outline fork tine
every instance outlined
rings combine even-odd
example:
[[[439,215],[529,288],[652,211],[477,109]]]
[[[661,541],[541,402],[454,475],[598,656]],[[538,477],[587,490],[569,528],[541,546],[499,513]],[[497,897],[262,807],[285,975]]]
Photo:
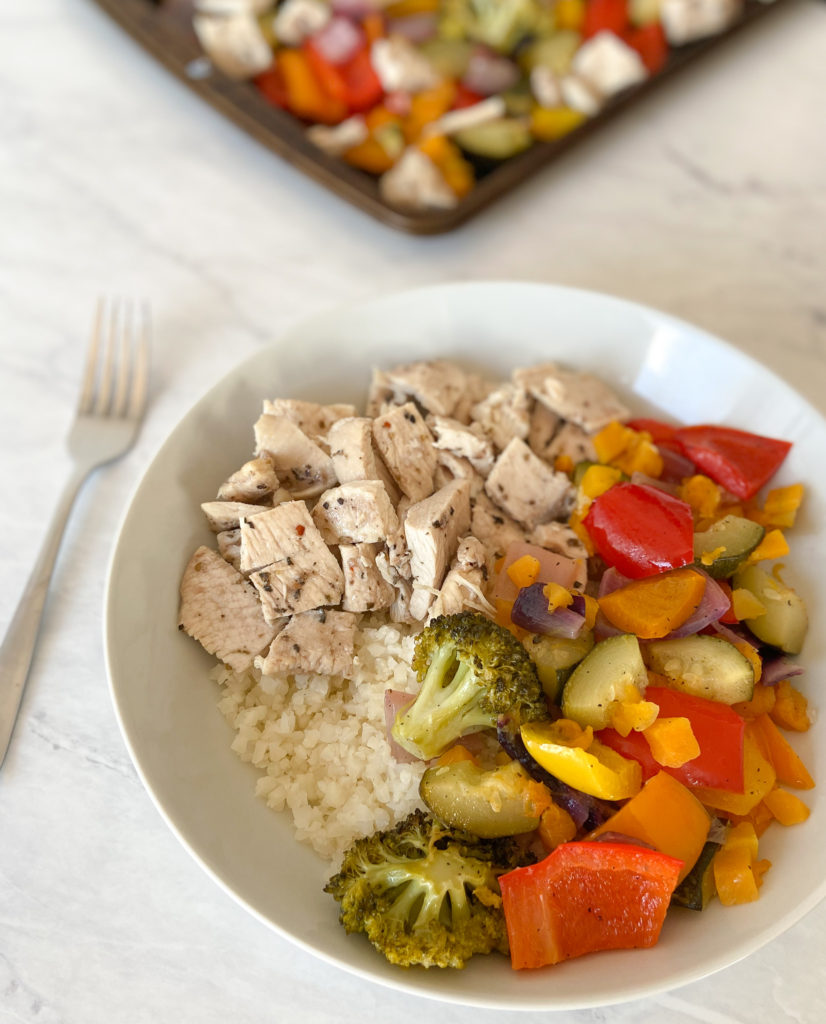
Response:
[[[126,302],[121,316],[118,335],[115,341],[118,353],[116,361],[117,367],[117,377],[112,402],[111,415],[122,418],[126,411],[130,372],[132,343],[134,335],[133,316],[133,306],[132,302]]]
[[[105,314],[105,301],[101,296],[97,302],[91,337],[87,356],[78,408],[78,412],[85,415],[91,413],[94,401],[98,364],[98,360]]]
[[[129,405],[128,416],[134,419],[139,419],[142,415],[147,395],[150,329],[150,317],[148,305],[144,301],[140,306],[139,325],[136,332],[135,343],[135,357],[133,363],[131,396]]]
[[[112,398],[114,371],[114,352],[120,319],[119,303],[115,300],[110,302],[108,321],[108,329],[103,339],[103,350],[99,354],[99,373],[97,381],[97,391],[93,410],[96,415],[103,416],[108,414]]]

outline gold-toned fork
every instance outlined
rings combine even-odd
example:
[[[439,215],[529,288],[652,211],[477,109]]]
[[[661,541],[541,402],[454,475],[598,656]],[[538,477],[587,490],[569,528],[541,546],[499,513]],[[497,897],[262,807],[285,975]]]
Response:
[[[125,454],[132,445],[137,434],[146,403],[150,328],[148,307],[126,301],[106,301],[101,298],[97,306],[77,411],[66,442],[74,467],[61,495],[45,540],[0,649],[0,768],[8,749],[31,664],[48,589],[66,525],[76,498],[82,486],[94,469]]]

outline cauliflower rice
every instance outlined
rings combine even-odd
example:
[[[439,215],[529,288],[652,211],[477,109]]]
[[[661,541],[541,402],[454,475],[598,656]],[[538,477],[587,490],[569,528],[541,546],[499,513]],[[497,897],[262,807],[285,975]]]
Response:
[[[239,674],[220,664],[211,675],[223,687],[219,708],[237,733],[231,747],[243,759],[263,771],[255,790],[275,811],[290,810],[297,839],[310,844],[320,856],[336,864],[356,837],[390,827],[414,809],[422,806],[418,791],[424,763],[401,764],[393,758],[386,734],[384,700],[386,688],[415,693],[419,685],[410,666],[413,643],[412,631],[392,624],[372,625],[366,618],[356,633],[353,677],[307,675],[264,677],[256,668]]]

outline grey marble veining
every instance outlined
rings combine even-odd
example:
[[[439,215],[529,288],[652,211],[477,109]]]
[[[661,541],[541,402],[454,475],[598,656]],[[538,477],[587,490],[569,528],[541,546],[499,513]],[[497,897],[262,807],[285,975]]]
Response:
[[[5,630],[67,468],[63,439],[72,414],[93,301],[98,294],[140,294],[152,303],[156,328],[152,406],[137,445],[125,459],[98,474],[84,493],[61,557],[14,744],[0,778],[0,1023],[5,1024],[140,1024],[159,1021],[248,1024],[271,1020],[345,1024],[378,1018],[413,1024],[425,1014],[448,1024],[505,1024],[533,1016],[440,1006],[369,985],[324,965],[268,930],[233,903],[193,862],[162,821],[138,780],[116,726],[104,673],[101,614],[106,568],[117,526],[140,475],[181,414],[237,361],[318,308],[435,281],[505,278],[560,282],[615,293],[693,320],[762,360],[826,412],[826,133],[824,125],[826,6],[807,0],[788,5],[688,72],[493,210],[451,236],[411,239],[365,219],[279,161],[190,95],[87,2],[27,0],[0,5],[0,560],[0,630]],[[553,1017],[574,1024],[766,1024],[822,1021],[826,1013],[822,979],[826,905],[821,905],[770,946],[717,975],[649,1000]]]

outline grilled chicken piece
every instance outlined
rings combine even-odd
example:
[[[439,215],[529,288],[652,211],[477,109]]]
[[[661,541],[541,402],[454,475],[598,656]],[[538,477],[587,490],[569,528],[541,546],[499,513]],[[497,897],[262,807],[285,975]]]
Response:
[[[484,491],[478,495],[473,504],[471,516],[471,533],[482,542],[491,557],[496,558],[503,556],[511,543],[523,541],[525,537],[523,528],[492,501]]]
[[[259,592],[265,617],[271,622],[282,615],[338,604],[343,593],[343,577],[338,561],[321,536],[303,501],[289,501],[267,510],[261,515],[241,521],[241,565]]]
[[[241,532],[239,528],[222,531],[216,535],[216,541],[220,555],[240,573],[241,569],[240,551],[241,545]]]
[[[536,397],[547,405],[563,419],[575,423],[589,433],[595,433],[614,420],[624,421],[630,416],[629,411],[603,381],[587,373],[571,372],[558,369],[545,377],[542,387],[536,391]]]
[[[554,518],[564,507],[572,495],[572,486],[566,474],[554,471],[550,466],[532,452],[526,443],[518,438],[514,438],[499,456],[484,486],[488,496],[512,517],[529,529]]]
[[[373,437],[378,451],[402,492],[415,502],[421,501],[433,493],[433,478],[437,462],[432,436],[416,406],[411,401],[400,406],[387,410],[373,420]]]
[[[509,384],[505,384],[491,392],[487,397],[471,408],[472,422],[477,423],[484,433],[492,442],[497,451],[502,451],[513,438],[525,439],[528,435],[530,426],[530,408],[531,404],[528,394],[522,389]]]
[[[465,610],[473,610],[492,614],[494,609],[485,596],[485,590],[489,576],[489,561],[485,547],[476,537],[468,536],[460,541],[455,559],[429,611],[428,621],[440,615],[453,615]]]
[[[410,602],[413,592],[413,585],[409,577],[402,574],[390,561],[386,551],[380,551],[376,558],[376,566],[383,579],[393,588],[394,598],[389,610],[390,620],[397,623],[411,624],[416,621],[410,613]]]
[[[470,523],[469,484],[465,481],[453,481],[426,499],[411,506],[404,520],[404,533],[410,553],[410,565],[414,587],[410,603],[410,613],[417,620],[424,619],[433,600],[434,590],[440,587],[451,560],[456,552],[459,538],[468,531]]]
[[[279,486],[279,480],[271,459],[268,455],[262,455],[247,462],[224,482],[219,489],[217,496],[218,500],[256,504],[271,498]]]
[[[251,667],[254,659],[272,640],[275,633],[274,627],[266,622],[254,587],[215,550],[202,545],[195,551],[185,569],[180,587],[179,629],[199,641],[206,650],[226,664],[235,672],[242,672]]]
[[[535,401],[531,410],[529,431],[526,439],[529,446],[536,455],[548,462],[554,462],[553,443],[561,422],[559,416],[541,401]]]
[[[340,485],[324,492],[313,509],[312,517],[326,543],[367,543],[382,542],[399,529],[398,517],[381,480],[361,480]]]
[[[465,480],[469,483],[471,501],[484,489],[484,478],[471,464],[467,459],[456,455],[452,452],[447,450],[437,450],[437,465],[434,477],[434,485],[437,490],[455,479]]]
[[[395,600],[394,588],[384,579],[376,565],[376,557],[381,547],[376,544],[341,544],[340,551],[344,580],[344,596],[341,607],[346,611],[355,612],[367,612],[389,607]]]
[[[239,528],[241,518],[250,518],[267,510],[266,506],[236,501],[216,501],[201,503],[201,508],[207,519],[210,529],[216,533]]]
[[[264,400],[262,412],[265,414],[284,417],[292,422],[309,437],[317,443],[324,440],[334,423],[343,418],[357,416],[357,410],[353,405],[347,404],[322,405],[315,402],[291,399]]]
[[[339,483],[343,484],[356,480],[381,480],[384,484],[389,496],[394,503],[398,502],[399,492],[394,480],[374,448],[371,417],[343,417],[330,426],[327,438],[334,469]]]
[[[549,446],[547,460],[552,463],[560,455],[569,457],[575,463],[585,460],[592,461],[597,461],[596,451],[593,442],[593,436],[575,423],[564,423]],[[539,408],[540,403],[536,403]]]
[[[255,425],[256,455],[265,454],[269,456],[282,484],[295,498],[316,496],[334,484],[336,479],[332,461],[327,453],[291,420],[285,416],[262,413]]]
[[[315,610],[294,614],[273,641],[267,654],[255,663],[263,675],[304,674],[338,675],[349,677],[352,672],[354,653],[354,640],[357,617],[348,611]]]
[[[466,374],[456,365],[444,360],[432,360],[405,364],[386,371],[384,379],[397,395],[399,404],[409,397],[429,413],[446,417],[451,415],[463,393],[466,385]]]
[[[475,429],[447,416],[431,415],[426,421],[435,438],[434,444],[437,449],[448,451],[455,455],[468,460],[472,467],[483,476],[487,476],[493,466],[495,454],[491,441],[485,437],[478,425]]]
[[[582,541],[571,527],[564,523],[552,521],[539,525],[532,530],[528,537],[529,541],[552,552],[563,555],[572,559],[587,559],[588,553]]]

